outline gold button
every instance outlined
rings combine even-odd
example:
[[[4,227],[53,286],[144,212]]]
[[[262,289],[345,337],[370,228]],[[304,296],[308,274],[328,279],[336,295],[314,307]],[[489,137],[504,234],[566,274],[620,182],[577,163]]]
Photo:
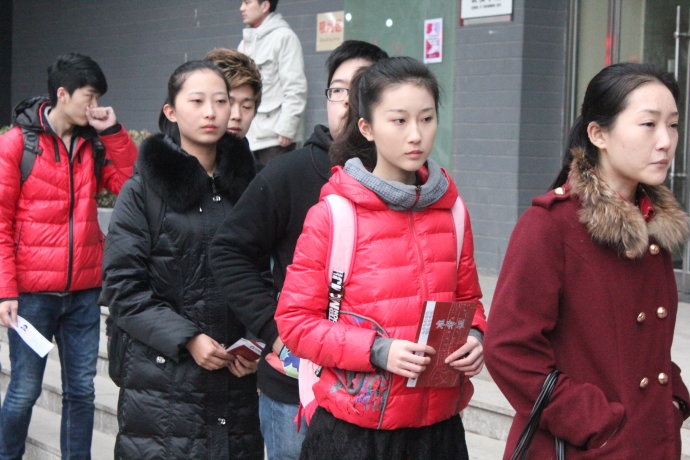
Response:
[[[649,383],[649,379],[647,377],[643,377],[645,378],[642,378],[639,384],[639,387],[643,389],[647,387]]]
[[[635,252],[631,250],[626,250],[625,252],[625,256],[629,259],[634,259],[635,257]]]
[[[658,318],[663,319],[667,317],[668,315],[668,310],[664,307],[659,307],[656,312]]]
[[[643,323],[646,319],[646,315],[644,312],[640,312],[637,316],[636,321],[639,323]]]
[[[658,254],[660,250],[659,246],[655,244],[651,244],[649,247],[649,250],[650,254],[655,255],[657,255]]]
[[[668,382],[668,375],[665,373],[660,373],[657,378],[659,383],[662,385],[666,385]]]
[[[565,191],[564,191],[563,187],[557,187],[554,191],[555,194],[558,195],[564,195]]]

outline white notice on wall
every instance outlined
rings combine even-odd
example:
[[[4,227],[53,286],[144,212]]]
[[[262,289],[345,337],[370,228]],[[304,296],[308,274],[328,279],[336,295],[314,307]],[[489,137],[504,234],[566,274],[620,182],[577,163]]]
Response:
[[[513,8],[513,0],[462,0],[461,5],[461,20],[503,15],[511,15]]]

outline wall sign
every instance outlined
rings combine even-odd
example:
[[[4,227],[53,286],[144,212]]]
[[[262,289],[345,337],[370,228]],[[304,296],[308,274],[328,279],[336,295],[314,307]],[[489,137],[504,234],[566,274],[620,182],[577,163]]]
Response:
[[[473,23],[481,21],[486,18],[490,20],[505,20],[506,15],[509,21],[513,11],[513,0],[461,0],[461,24],[466,22]],[[498,16],[502,18],[495,18]]]
[[[330,51],[334,49],[342,43],[344,39],[344,11],[335,11],[317,14],[316,41],[316,51]]]
[[[424,26],[424,57],[423,61],[425,64],[430,63],[442,63],[443,29],[443,18],[425,19]]]

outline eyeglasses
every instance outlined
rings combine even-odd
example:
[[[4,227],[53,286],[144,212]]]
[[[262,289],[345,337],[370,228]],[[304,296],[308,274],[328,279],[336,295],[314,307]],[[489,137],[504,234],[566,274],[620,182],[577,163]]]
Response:
[[[325,94],[328,100],[332,102],[342,102],[347,100],[350,90],[346,88],[328,88],[325,90]]]

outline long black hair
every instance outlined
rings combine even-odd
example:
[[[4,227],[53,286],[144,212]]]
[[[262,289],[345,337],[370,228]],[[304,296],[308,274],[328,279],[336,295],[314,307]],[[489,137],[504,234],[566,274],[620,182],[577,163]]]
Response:
[[[390,86],[405,83],[415,84],[427,89],[432,94],[437,112],[438,110],[440,89],[437,80],[431,71],[423,64],[417,60],[410,57],[394,57],[377,61],[370,66],[360,69],[352,80],[348,103],[348,111],[345,118],[342,133],[334,141],[330,148],[329,153],[333,165],[342,165],[350,158],[359,157],[366,168],[373,169],[376,164],[376,150],[374,142],[368,141],[361,133],[358,126],[359,119],[363,118],[371,123],[373,107],[380,102],[384,90]]]
[[[599,149],[590,141],[587,131],[589,124],[593,122],[604,128],[611,128],[614,124],[618,115],[626,108],[629,95],[635,90],[644,84],[652,82],[659,82],[669,89],[678,105],[679,97],[679,87],[672,74],[663,71],[649,64],[627,63],[621,63],[606,67],[597,74],[590,82],[587,88],[581,108],[581,113],[571,128],[567,142],[561,170],[550,188],[555,188],[565,184],[573,158],[573,149],[584,149],[585,158],[592,167],[596,167],[599,161]]]

